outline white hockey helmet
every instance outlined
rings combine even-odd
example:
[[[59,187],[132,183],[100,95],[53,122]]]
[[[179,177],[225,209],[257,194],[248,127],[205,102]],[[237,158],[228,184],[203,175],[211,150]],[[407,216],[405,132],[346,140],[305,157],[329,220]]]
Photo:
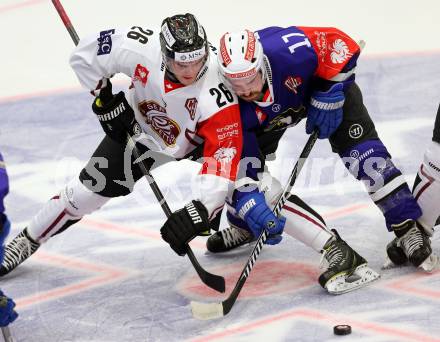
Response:
[[[220,44],[220,49],[218,55],[218,61],[221,75],[226,83],[232,84],[234,80],[249,79],[254,78],[261,70],[263,81],[265,78],[265,69],[263,66],[263,48],[258,38],[253,31],[246,30],[230,33],[226,33],[221,37]]]

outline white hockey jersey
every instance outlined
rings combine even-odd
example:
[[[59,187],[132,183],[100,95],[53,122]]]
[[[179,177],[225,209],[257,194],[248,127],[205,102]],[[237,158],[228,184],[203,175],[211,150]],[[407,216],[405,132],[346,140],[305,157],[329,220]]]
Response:
[[[242,134],[238,100],[221,82],[218,75],[216,57],[210,50],[210,56],[196,82],[191,85],[179,87],[165,80],[165,66],[161,51],[158,33],[134,25],[129,30],[111,29],[83,38],[70,57],[70,63],[81,84],[93,92],[100,89],[105,79],[117,73],[122,73],[131,78],[132,82],[127,94],[127,99],[135,113],[136,119],[144,131],[155,143],[157,149],[176,158],[182,158],[204,140],[203,162],[199,177],[199,187],[193,191],[207,208],[211,216],[223,206],[230,182],[235,180],[242,149]]]

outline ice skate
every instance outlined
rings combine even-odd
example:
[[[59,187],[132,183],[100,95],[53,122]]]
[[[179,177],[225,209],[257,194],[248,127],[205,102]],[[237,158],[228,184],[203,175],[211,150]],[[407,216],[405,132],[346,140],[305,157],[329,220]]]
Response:
[[[3,276],[9,273],[13,270],[19,265],[31,256],[39,248],[40,244],[32,240],[25,229],[21,233],[16,236],[5,248],[4,259],[1,265],[0,270],[0,276]]]
[[[254,237],[250,232],[246,230],[233,225],[221,230],[210,236],[207,241],[207,248],[210,252],[214,253],[225,252],[230,250],[244,245],[253,241]]]
[[[414,221],[408,220],[401,225],[404,233],[399,237],[394,238],[387,246],[387,259],[383,267],[384,269],[406,264],[408,261],[416,267],[419,267],[428,272],[431,272],[439,266],[439,257],[432,252],[430,237],[421,229],[419,229]]]
[[[335,237],[330,240],[324,247],[322,259],[328,261],[328,267],[326,271],[320,275],[319,280],[320,285],[332,294],[341,294],[355,290],[362,287],[379,278],[379,274],[367,266],[367,261],[351,248],[346,242],[341,239],[336,230],[331,230],[335,233]]]

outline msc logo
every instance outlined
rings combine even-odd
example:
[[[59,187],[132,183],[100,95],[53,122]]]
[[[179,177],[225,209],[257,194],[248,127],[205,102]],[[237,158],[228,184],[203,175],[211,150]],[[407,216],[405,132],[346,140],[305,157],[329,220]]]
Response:
[[[108,54],[111,52],[112,46],[112,39],[111,35],[115,33],[115,29],[110,29],[112,30],[102,31],[100,33],[100,37],[97,39],[98,43],[98,48],[97,55],[103,55]]]

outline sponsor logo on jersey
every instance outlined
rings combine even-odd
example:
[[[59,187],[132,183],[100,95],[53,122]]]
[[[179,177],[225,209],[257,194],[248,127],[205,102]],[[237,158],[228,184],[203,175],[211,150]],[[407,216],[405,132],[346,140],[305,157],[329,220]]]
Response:
[[[344,62],[348,59],[353,55],[350,51],[346,43],[341,39],[336,39],[332,44],[330,51],[332,51],[330,55],[331,61],[335,64],[340,64]]]
[[[108,54],[111,52],[112,46],[112,40],[111,35],[115,33],[115,29],[110,29],[112,30],[101,31],[100,33],[100,37],[97,39],[98,43],[98,48],[97,55],[103,55]]]
[[[214,159],[221,163],[223,165],[231,162],[237,153],[237,151],[235,147],[220,147],[214,154]]]
[[[363,133],[363,127],[359,124],[354,124],[350,126],[349,131],[349,136],[353,139],[357,139],[361,137]]]
[[[174,146],[179,135],[181,130],[178,124],[173,120],[166,116],[166,109],[154,101],[143,101],[138,105],[139,110],[143,116],[145,121],[162,139],[167,146]]]
[[[239,133],[239,125],[236,121],[236,123],[226,125],[226,126],[219,128],[216,129],[218,142],[219,141],[221,141],[225,139],[234,137],[238,137]]]
[[[134,75],[132,81],[135,82],[140,82],[144,88],[146,86],[148,79],[149,72],[147,68],[140,64],[137,64]]]
[[[188,110],[191,120],[194,120],[198,102],[196,98],[190,98],[186,100],[185,104],[185,108]]]
[[[292,76],[288,76],[284,82],[284,85],[295,94],[297,94],[297,88],[302,84],[302,80],[301,77],[297,76],[296,77]]]
[[[300,107],[296,108],[289,108],[271,120],[268,124],[264,129],[265,132],[275,130],[273,131],[285,129],[296,125],[306,116],[305,107],[301,105]]]
[[[316,45],[318,49],[317,54],[318,54],[318,58],[323,62],[327,53],[328,48],[327,37],[326,33],[324,32],[315,31],[316,39]]]

